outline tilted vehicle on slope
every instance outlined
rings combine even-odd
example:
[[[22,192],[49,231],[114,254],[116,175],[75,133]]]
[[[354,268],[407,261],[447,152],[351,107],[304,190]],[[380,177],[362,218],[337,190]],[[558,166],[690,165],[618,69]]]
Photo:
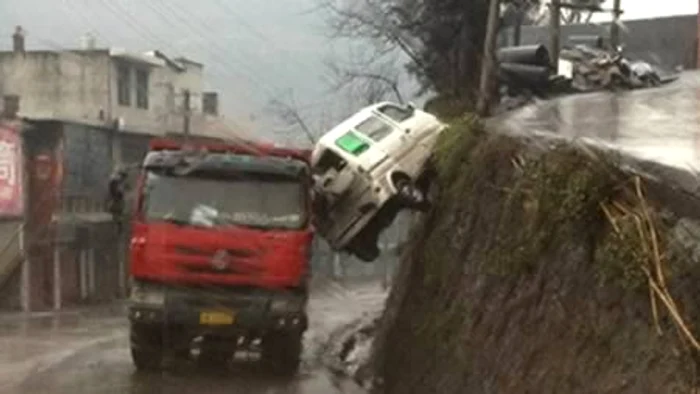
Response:
[[[200,343],[200,360],[220,364],[226,364],[238,349],[260,346],[263,361],[281,374],[295,373],[302,349],[302,337],[307,327],[306,309],[312,238],[310,219],[310,176],[308,162],[309,152],[265,146],[208,144],[186,148],[172,141],[160,140],[153,143],[144,161],[138,186],[130,249],[132,288],[129,311],[132,359],[139,370],[160,369],[164,353],[189,358],[196,343]]]
[[[372,261],[380,255],[377,243],[379,233],[391,223],[402,208],[423,209],[426,205],[427,184],[431,177],[426,165],[439,134],[446,126],[434,116],[411,105],[404,106],[388,102],[380,102],[362,109],[329,131],[318,141],[312,154],[311,163],[314,180],[314,218],[317,232],[327,240],[334,249],[348,251],[364,261]]]

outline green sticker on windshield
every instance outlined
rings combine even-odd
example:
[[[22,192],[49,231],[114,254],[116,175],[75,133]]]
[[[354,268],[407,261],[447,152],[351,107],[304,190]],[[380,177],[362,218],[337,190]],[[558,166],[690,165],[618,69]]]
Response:
[[[350,131],[342,136],[336,140],[336,145],[345,151],[350,153],[356,156],[364,152],[369,148],[369,144],[361,138],[354,132]]]

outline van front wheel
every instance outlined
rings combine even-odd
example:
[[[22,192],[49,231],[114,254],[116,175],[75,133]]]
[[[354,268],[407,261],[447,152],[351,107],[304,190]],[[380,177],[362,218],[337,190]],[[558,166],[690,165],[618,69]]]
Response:
[[[427,209],[427,200],[423,191],[417,187],[406,177],[399,177],[395,182],[395,186],[397,190],[397,197],[401,205],[410,209],[423,210]]]

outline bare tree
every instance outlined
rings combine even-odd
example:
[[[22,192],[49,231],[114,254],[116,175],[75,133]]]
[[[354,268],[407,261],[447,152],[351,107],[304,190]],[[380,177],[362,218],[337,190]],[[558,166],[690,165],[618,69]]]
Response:
[[[375,46],[377,57],[381,57],[389,53],[399,50],[410,59],[414,66],[420,69],[425,69],[419,53],[419,44],[411,33],[411,28],[418,24],[417,17],[418,13],[410,10],[416,11],[423,6],[421,0],[360,0],[348,1],[344,5],[342,0],[322,0],[321,8],[327,11],[329,15],[328,21],[334,38],[342,38],[354,40],[367,40]]]
[[[334,82],[332,89],[337,91],[341,90],[345,90],[352,96],[367,105],[384,100],[391,95],[401,104],[405,102],[404,97],[399,87],[400,75],[400,68],[396,65],[395,61],[386,61],[376,64],[345,65],[333,60],[328,60],[325,64],[333,75]]]
[[[478,81],[485,31],[485,17],[488,11],[486,0],[462,1],[458,0],[320,0],[330,15],[329,22],[334,37],[349,40],[360,40],[369,43],[375,54],[375,60],[390,54],[401,54],[409,60],[404,64],[406,72],[413,76],[420,87],[419,94],[430,92],[455,98],[472,106],[478,93]]]
[[[288,125],[293,125],[299,127],[312,146],[314,143],[315,145],[317,133],[310,127],[302,114],[299,106],[296,101],[292,90],[288,90],[285,94],[280,94],[278,98],[273,99],[267,104],[270,111]]]

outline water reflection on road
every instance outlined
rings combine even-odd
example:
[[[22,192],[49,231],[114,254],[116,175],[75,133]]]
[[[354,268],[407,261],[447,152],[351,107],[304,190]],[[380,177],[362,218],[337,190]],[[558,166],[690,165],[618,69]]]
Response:
[[[677,167],[700,169],[700,72],[689,72],[683,74],[678,81],[658,88],[614,93],[604,92],[571,96],[543,102],[517,111],[506,117],[503,124],[509,129],[520,130],[550,132],[571,138],[590,138],[615,144],[623,150],[641,157]]]
[[[305,336],[304,362],[298,375],[288,379],[272,376],[258,363],[241,360],[229,368],[204,368],[187,361],[173,363],[161,373],[146,374],[136,373],[130,357],[128,326],[124,305],[72,314],[68,313],[29,318],[20,314],[1,316],[0,321],[0,393],[49,393],[53,394],[106,393],[122,394],[171,393],[199,394],[218,393],[354,394],[365,392],[349,379],[335,376],[323,366],[319,358],[320,351],[332,332],[366,313],[376,313],[382,309],[386,293],[376,281],[342,286],[332,283],[315,286],[309,301],[310,327]]]

